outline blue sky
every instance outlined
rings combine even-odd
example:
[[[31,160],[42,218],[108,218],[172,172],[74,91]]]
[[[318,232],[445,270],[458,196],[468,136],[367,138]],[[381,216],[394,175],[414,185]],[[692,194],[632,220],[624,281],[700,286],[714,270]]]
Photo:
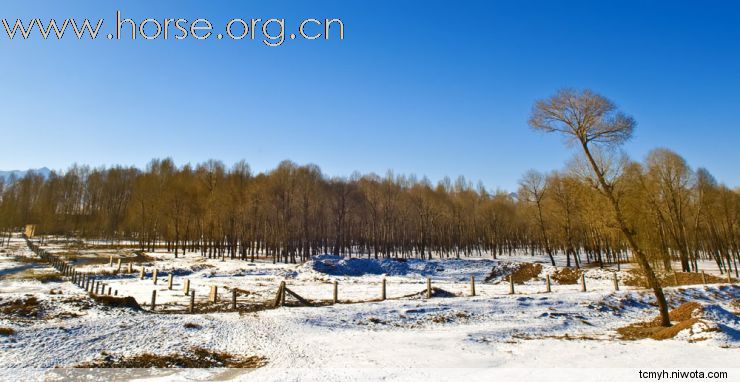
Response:
[[[61,170],[76,162],[95,166],[118,164],[144,166],[151,158],[171,157],[179,164],[217,158],[228,164],[244,158],[256,172],[271,169],[284,159],[317,164],[329,175],[349,175],[354,171],[384,173],[388,169],[438,180],[446,175],[483,181],[487,187],[514,190],[521,175],[532,167],[543,171],[561,168],[573,153],[558,137],[534,132],[526,124],[532,103],[561,87],[590,88],[613,100],[639,122],[635,137],[624,148],[634,159],[642,159],[652,147],[667,147],[684,156],[693,168],[704,167],[732,188],[740,185],[740,90],[740,6],[731,1],[507,1],[333,1],[271,2],[263,1],[57,2],[7,1],[0,9],[0,18],[105,18],[104,33],[113,30],[116,9],[129,18],[209,18],[219,30],[230,18],[285,18],[289,33],[302,18],[341,18],[345,25],[345,40],[291,41],[272,49],[256,41],[206,40],[110,41],[106,39],[77,41],[71,35],[60,41],[34,39],[10,41],[0,34],[2,85],[0,93],[0,170],[48,167]]]

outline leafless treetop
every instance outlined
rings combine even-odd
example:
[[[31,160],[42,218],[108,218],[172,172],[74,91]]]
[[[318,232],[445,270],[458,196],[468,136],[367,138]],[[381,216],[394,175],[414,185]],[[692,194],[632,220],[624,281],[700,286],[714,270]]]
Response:
[[[580,91],[569,89],[561,89],[554,95],[546,99],[540,100],[535,103],[529,121],[530,127],[547,132],[559,132],[582,144],[595,143],[605,145],[618,145],[629,139],[637,122],[630,116],[625,114],[618,110],[615,104],[606,98],[587,89]]]

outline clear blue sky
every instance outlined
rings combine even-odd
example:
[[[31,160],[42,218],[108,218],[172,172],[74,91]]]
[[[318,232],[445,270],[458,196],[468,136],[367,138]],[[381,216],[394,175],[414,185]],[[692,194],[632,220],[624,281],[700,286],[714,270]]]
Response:
[[[171,157],[179,164],[219,158],[228,164],[244,158],[257,172],[275,167],[282,159],[318,164],[328,175],[349,175],[352,171],[384,173],[387,169],[427,176],[433,180],[461,175],[492,188],[514,189],[522,173],[531,168],[546,170],[561,168],[572,153],[558,137],[530,131],[526,123],[533,102],[563,87],[588,87],[609,97],[640,123],[625,151],[639,160],[653,147],[666,146],[684,156],[693,168],[703,166],[732,188],[740,185],[740,4],[730,1],[392,1],[308,1],[284,2],[252,1],[152,1],[2,2],[0,18],[105,18],[104,33],[112,31],[117,8],[128,18],[209,18],[220,30],[227,19],[285,17],[288,33],[304,18],[342,18],[346,28],[344,41],[289,41],[274,49],[255,42],[210,39],[206,41],[110,41],[106,39],[78,41],[70,35],[62,41],[34,39],[9,41],[0,29],[0,90],[0,170],[48,167],[62,170],[74,162],[96,166],[118,164],[143,166],[153,157]]]

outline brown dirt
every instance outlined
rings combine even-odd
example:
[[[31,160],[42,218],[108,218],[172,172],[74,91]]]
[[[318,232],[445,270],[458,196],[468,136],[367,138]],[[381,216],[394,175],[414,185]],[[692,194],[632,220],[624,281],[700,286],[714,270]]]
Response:
[[[570,268],[561,268],[554,272],[550,279],[555,281],[561,285],[569,285],[576,284],[580,282],[580,278],[583,271]]]
[[[0,327],[0,336],[10,336],[15,334],[15,330],[11,328],[4,327]]]
[[[522,284],[525,282],[538,277],[542,270],[542,265],[534,263],[522,263],[516,271],[512,273],[514,283],[518,284]]]
[[[695,312],[702,313],[704,308],[699,304],[695,302],[687,302],[670,311],[669,314],[671,321],[676,323],[669,327],[664,327],[660,326],[660,316],[656,317],[652,320],[647,322],[641,322],[633,324],[617,329],[617,331],[623,340],[636,340],[650,338],[656,340],[661,340],[673,338],[681,331],[692,327],[695,323],[699,322],[699,318],[693,316]]]
[[[179,354],[157,355],[149,353],[145,353],[128,357],[124,356],[118,356],[104,355],[103,359],[97,360],[76,365],[77,368],[214,368],[218,367],[223,368],[257,368],[266,365],[266,358],[259,356],[251,356],[243,357],[224,352],[212,351],[201,348],[194,348],[183,354]]]
[[[687,302],[674,309],[669,312],[669,316],[671,321],[683,321],[691,319],[695,311],[698,311],[698,313],[702,313],[704,311],[702,305],[696,302]]]
[[[542,270],[542,265],[535,263],[517,263],[515,264],[508,264],[505,266],[500,266],[494,267],[484,280],[485,283],[493,282],[498,278],[500,278],[499,282],[508,282],[509,275],[512,276],[516,284],[522,284],[530,280],[538,278]]]

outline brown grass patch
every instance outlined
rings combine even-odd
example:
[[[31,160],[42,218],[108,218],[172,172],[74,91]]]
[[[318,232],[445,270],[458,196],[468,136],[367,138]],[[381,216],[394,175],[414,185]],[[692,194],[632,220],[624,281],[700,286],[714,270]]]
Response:
[[[131,356],[116,356],[107,355],[102,359],[76,365],[77,368],[257,368],[266,365],[266,358],[259,356],[239,356],[224,352],[212,351],[201,348],[194,348],[183,354],[178,354],[158,355],[147,353]]]
[[[42,283],[58,282],[62,282],[63,280],[60,273],[56,272],[51,273],[47,272],[34,272],[27,278],[31,279],[36,280]]]
[[[42,283],[57,282],[62,282],[61,274],[55,271],[51,271],[43,269],[26,269],[16,273],[5,276],[3,277],[10,280],[34,280],[38,281]]]
[[[32,264],[39,263],[43,260],[39,259],[41,258],[22,256],[16,256],[12,258],[12,260],[19,263]]]
[[[25,299],[17,299],[2,303],[0,303],[0,312],[6,315],[27,318],[39,318],[43,315],[43,311],[37,298],[33,297]]]
[[[570,285],[579,283],[581,275],[583,271],[571,268],[561,268],[556,271],[552,274],[551,278],[559,284],[564,285]]]
[[[16,333],[14,329],[6,327],[0,327],[0,336],[10,336],[15,334]]]
[[[140,306],[134,298],[129,296],[123,297],[112,296],[102,295],[91,295],[91,297],[94,301],[104,305],[113,307],[122,308],[130,308],[136,310],[141,310]]]
[[[669,327],[664,327],[660,326],[660,316],[656,317],[652,320],[647,322],[640,322],[616,329],[623,340],[636,340],[650,338],[656,340],[661,340],[673,338],[681,331],[691,328],[695,323],[699,322],[699,318],[693,317],[695,312],[702,313],[704,308],[699,304],[695,302],[687,302],[674,309],[669,312],[669,316],[671,321],[676,323]]]

